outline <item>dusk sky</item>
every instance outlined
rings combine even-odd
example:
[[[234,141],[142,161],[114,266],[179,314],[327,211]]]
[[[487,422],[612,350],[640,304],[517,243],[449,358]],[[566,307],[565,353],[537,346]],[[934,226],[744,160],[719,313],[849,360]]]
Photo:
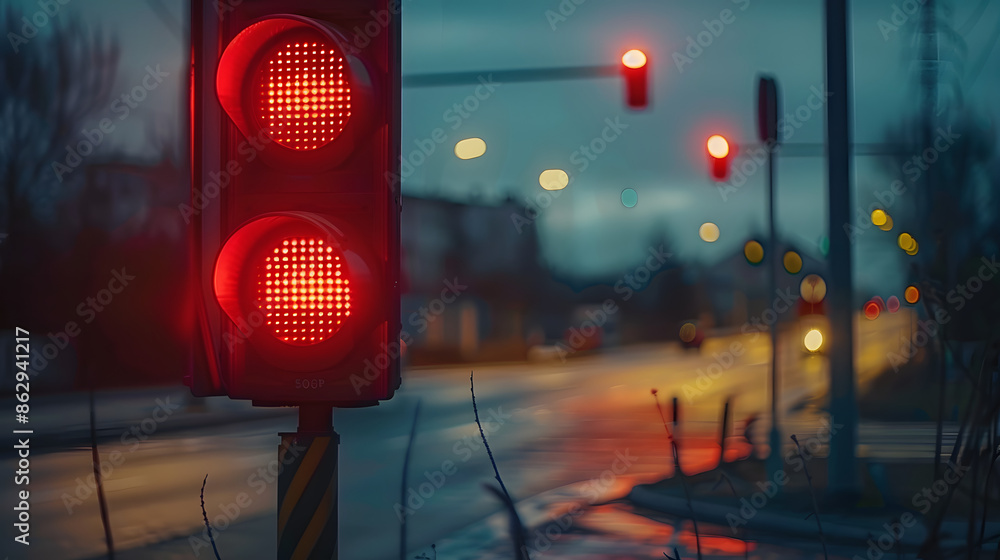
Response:
[[[552,267],[584,276],[618,276],[641,259],[651,241],[665,231],[679,257],[709,263],[739,250],[750,235],[766,232],[765,174],[759,170],[737,191],[724,198],[710,179],[703,144],[709,134],[724,133],[737,146],[755,142],[755,76],[763,70],[777,77],[786,114],[806,106],[824,83],[823,34],[820,1],[722,0],[695,2],[632,1],[633,9],[622,9],[622,2],[570,2],[521,0],[492,3],[451,0],[404,0],[403,75],[445,72],[526,68],[616,64],[624,50],[639,47],[651,55],[653,81],[651,109],[636,113],[624,108],[622,79],[614,78],[500,85],[463,118],[448,110],[476,92],[476,85],[403,90],[403,157],[440,127],[447,139],[403,181],[405,193],[492,205],[508,197],[522,200],[543,193],[537,178],[546,169],[565,169],[573,180],[536,222],[545,258]],[[123,92],[142,79],[147,65],[160,65],[173,76],[120,126],[108,148],[139,157],[151,157],[145,129],[176,127],[185,47],[184,31],[170,26],[186,20],[186,2],[164,0],[165,18],[158,17],[150,2],[118,1],[68,4],[61,15],[79,15],[117,34],[124,49],[119,80]],[[916,16],[905,16],[903,3],[886,0],[854,2],[855,143],[882,143],[888,127],[902,122],[918,109],[913,44]],[[993,119],[1000,82],[1000,57],[989,40],[1000,23],[1000,6],[990,6],[976,19],[977,1],[952,1],[951,26],[961,31],[969,50],[961,57],[943,47],[945,81],[960,83],[967,106]],[[819,238],[826,234],[824,159],[817,156],[778,157],[778,235],[819,258]],[[896,289],[904,261],[891,239],[869,235],[856,245],[857,282],[878,289]],[[897,177],[885,172],[884,157],[856,156],[856,204],[868,205],[873,190],[884,190]],[[791,144],[823,142],[824,116],[823,109],[801,111],[808,116],[787,140]],[[609,121],[620,131],[603,153],[585,165],[578,149],[601,135]],[[452,152],[457,141],[477,136],[487,142],[485,157],[461,161]],[[698,238],[698,226],[710,220],[721,227],[720,241],[709,245]],[[699,54],[688,42],[709,27],[718,33]],[[638,191],[638,205],[625,209],[619,197],[625,187]],[[731,23],[713,26],[727,9]],[[26,0],[19,3],[32,10],[36,3]],[[974,83],[970,74],[982,64]],[[900,28],[888,27],[895,16]]]

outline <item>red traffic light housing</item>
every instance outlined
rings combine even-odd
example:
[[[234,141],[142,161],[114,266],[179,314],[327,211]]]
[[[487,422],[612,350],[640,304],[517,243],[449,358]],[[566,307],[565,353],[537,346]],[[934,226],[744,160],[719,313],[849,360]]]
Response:
[[[368,406],[391,397],[399,385],[399,185],[390,179],[399,175],[399,17],[389,16],[379,34],[360,41],[346,33],[378,14],[393,14],[391,0],[354,0],[336,3],[308,0],[248,2],[222,16],[206,3],[192,0],[192,232],[203,346],[188,383],[195,395],[226,395],[264,405],[331,404],[335,406]]]
[[[626,87],[626,100],[629,108],[640,110],[649,107],[649,61],[647,56],[642,50],[634,49],[626,52],[622,57],[622,70]]]

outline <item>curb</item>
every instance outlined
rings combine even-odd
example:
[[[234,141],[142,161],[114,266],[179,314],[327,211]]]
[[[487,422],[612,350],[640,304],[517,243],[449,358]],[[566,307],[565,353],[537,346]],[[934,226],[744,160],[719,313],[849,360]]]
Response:
[[[819,536],[815,520],[792,516],[790,512],[776,513],[759,509],[748,519],[741,516],[739,506],[731,506],[710,502],[692,500],[692,507],[699,521],[715,524],[724,527],[730,527],[729,515],[747,523],[740,528],[745,531],[776,535],[801,537],[813,540]],[[684,518],[690,517],[691,512],[685,499],[654,492],[644,485],[638,485],[631,490],[626,499],[639,506]],[[886,533],[883,527],[862,527],[824,520],[822,524],[824,536],[829,544],[868,546],[868,541]],[[916,524],[905,531],[899,542],[904,546],[919,547],[927,537],[927,529],[918,518]],[[738,538],[738,534],[725,535]]]

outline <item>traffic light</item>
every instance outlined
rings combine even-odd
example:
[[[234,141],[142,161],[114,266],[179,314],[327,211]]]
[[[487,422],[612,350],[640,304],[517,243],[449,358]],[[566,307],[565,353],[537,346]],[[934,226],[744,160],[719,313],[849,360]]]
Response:
[[[646,54],[642,50],[634,49],[626,52],[622,58],[622,67],[626,88],[626,98],[628,107],[639,110],[647,108],[649,103],[649,61]]]
[[[397,3],[390,0],[260,0],[217,11],[217,3],[192,0],[192,71],[191,98],[192,202],[184,218],[191,222],[203,350],[188,383],[195,395],[226,395],[263,405],[332,404],[336,406],[369,406],[391,397],[400,384],[399,239],[399,150],[400,32]]]
[[[724,181],[728,178],[729,174],[731,151],[730,145],[727,139],[720,135],[712,135],[707,139],[706,146],[710,161],[712,177],[717,181]]]

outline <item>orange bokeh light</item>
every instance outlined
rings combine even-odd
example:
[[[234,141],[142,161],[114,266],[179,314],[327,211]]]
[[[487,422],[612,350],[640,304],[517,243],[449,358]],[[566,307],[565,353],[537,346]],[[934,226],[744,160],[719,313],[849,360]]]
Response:
[[[879,303],[874,301],[870,301],[865,305],[864,310],[865,316],[870,320],[874,320],[878,318],[881,312]]]

